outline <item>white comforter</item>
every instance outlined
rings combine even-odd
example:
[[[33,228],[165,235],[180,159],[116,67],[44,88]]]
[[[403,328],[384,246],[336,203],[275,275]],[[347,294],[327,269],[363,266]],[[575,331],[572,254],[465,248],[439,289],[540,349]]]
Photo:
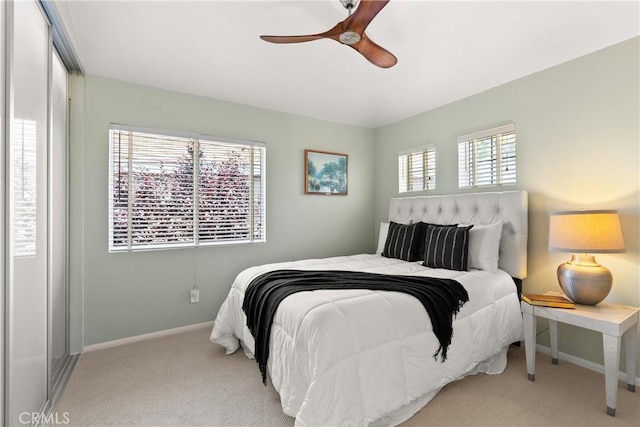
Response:
[[[297,426],[324,425],[389,425],[399,423],[413,415],[445,385],[466,375],[479,372],[501,373],[506,365],[506,349],[511,343],[522,339],[522,321],[515,286],[508,274],[500,270],[494,273],[480,271],[460,272],[422,267],[419,263],[410,263],[377,255],[355,255],[351,256],[271,264],[249,268],[238,275],[215,320],[210,340],[225,347],[228,353],[236,352],[242,342],[245,353],[251,358],[254,350],[254,340],[246,325],[246,318],[241,308],[245,289],[251,280],[259,274],[277,269],[340,270],[356,270],[378,273],[446,277],[456,279],[467,289],[470,299],[454,320],[453,337],[446,361],[434,360],[433,355],[439,346],[432,329],[428,314],[418,300],[404,293],[362,290],[327,290],[297,293],[285,299],[276,312],[272,328],[268,371],[274,387],[280,393],[283,412],[296,418]],[[255,377],[261,376],[256,364]]]

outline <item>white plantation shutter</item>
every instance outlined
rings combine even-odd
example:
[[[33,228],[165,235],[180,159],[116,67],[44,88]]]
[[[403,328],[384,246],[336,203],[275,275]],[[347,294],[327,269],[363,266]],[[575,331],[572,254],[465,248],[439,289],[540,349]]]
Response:
[[[264,241],[264,179],[263,175],[264,143],[217,141],[210,137],[174,134],[169,132],[140,130],[120,125],[112,125],[110,132],[111,158],[110,249],[114,251],[186,246],[210,244]]]
[[[405,150],[400,152],[398,156],[399,166],[399,193],[405,192],[429,190],[435,189],[436,183],[436,164],[435,147],[432,145],[429,145]]]
[[[458,137],[458,154],[459,188],[465,188],[481,186],[509,184],[516,184],[516,136],[514,123],[504,126]]]

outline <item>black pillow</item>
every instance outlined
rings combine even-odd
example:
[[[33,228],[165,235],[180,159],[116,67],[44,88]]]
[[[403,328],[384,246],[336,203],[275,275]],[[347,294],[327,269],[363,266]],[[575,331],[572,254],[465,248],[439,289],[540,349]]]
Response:
[[[459,227],[455,225],[451,226],[440,226],[428,224],[426,228],[425,237],[425,246],[423,266],[434,268],[441,268],[460,271],[467,271],[469,236],[469,230],[474,226]]]
[[[382,254],[382,256],[389,258],[394,258],[412,262],[422,259],[422,254],[421,245],[424,240],[424,236],[425,224],[421,222],[410,224],[398,224],[400,223],[390,222],[387,236]]]

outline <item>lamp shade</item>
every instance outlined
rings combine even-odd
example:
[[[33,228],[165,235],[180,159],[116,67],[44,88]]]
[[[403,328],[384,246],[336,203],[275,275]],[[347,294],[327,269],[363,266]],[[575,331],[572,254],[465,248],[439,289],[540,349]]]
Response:
[[[625,248],[618,213],[614,210],[592,210],[590,211],[564,211],[552,212],[550,217],[549,240],[549,250],[557,252],[586,253],[617,253],[624,252]]]

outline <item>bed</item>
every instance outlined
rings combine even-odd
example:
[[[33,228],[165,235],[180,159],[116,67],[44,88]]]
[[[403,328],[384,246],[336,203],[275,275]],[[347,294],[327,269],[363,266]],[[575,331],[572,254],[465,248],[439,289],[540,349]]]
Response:
[[[256,348],[254,337],[247,327],[247,318],[242,308],[247,286],[256,278],[266,273],[280,270],[323,271],[355,271],[387,275],[429,277],[451,279],[463,286],[469,299],[453,317],[453,331],[446,360],[434,355],[439,346],[429,314],[416,298],[401,292],[364,289],[328,289],[295,293],[283,299],[275,312],[269,338],[270,353],[266,365],[269,379],[280,396],[283,411],[294,418],[297,426],[324,425],[397,425],[417,412],[448,383],[476,373],[498,374],[506,368],[508,346],[522,339],[523,330],[519,301],[520,286],[527,273],[527,192],[509,191],[390,199],[388,221],[381,224],[377,253],[269,264],[248,268],[238,275],[216,317],[210,339],[226,348],[227,355],[241,349],[252,359]],[[406,246],[408,232],[419,226],[428,236],[441,235],[445,232],[465,235],[467,256],[464,268],[438,265],[446,257],[438,252],[434,258],[436,264],[424,260],[428,250],[445,250],[447,260],[453,251],[452,247],[439,248],[421,234],[422,242]],[[398,244],[420,256],[417,261],[391,245]],[[400,232],[405,232],[403,239],[392,237]]]

